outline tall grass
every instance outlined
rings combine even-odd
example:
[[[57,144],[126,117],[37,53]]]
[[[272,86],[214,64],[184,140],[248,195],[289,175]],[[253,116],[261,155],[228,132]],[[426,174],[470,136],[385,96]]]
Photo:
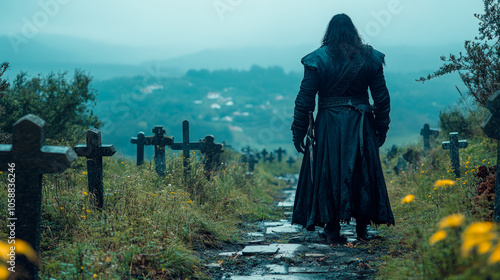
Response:
[[[373,248],[382,248],[386,254],[382,259],[380,265],[379,279],[500,279],[500,269],[498,265],[487,260],[495,253],[495,246],[498,242],[498,230],[489,231],[495,238],[484,243],[484,247],[473,246],[473,250],[466,253],[462,252],[467,236],[463,233],[474,223],[491,220],[491,212],[493,201],[485,199],[478,199],[477,194],[480,181],[475,175],[480,165],[491,166],[496,165],[496,142],[479,135],[469,140],[469,147],[460,151],[462,170],[462,177],[457,179],[451,169],[448,151],[441,149],[440,141],[447,137],[434,142],[434,148],[426,153],[416,146],[410,147],[421,157],[398,176],[393,173],[387,174],[388,189],[396,221],[396,227],[380,227],[383,239],[373,241],[369,246]],[[439,225],[440,221],[447,220],[453,214],[465,217],[465,221],[453,227]],[[415,199],[408,204],[401,201],[408,193],[414,195]],[[387,170],[396,165],[397,157],[391,161],[385,160],[385,166]],[[447,179],[452,180],[455,184],[443,185],[435,182]]]
[[[279,190],[286,186],[259,164],[254,175],[248,175],[245,167],[236,161],[237,156],[230,153],[223,158],[224,164],[209,177],[194,154],[190,161],[187,177],[183,171],[182,158],[174,154],[167,155],[167,175],[161,179],[155,172],[152,163],[139,167],[127,160],[116,157],[104,159],[104,209],[100,211],[92,207],[87,187],[87,178],[85,160],[80,158],[73,165],[72,169],[58,175],[44,175],[43,182],[41,257],[41,279],[202,279],[206,278],[194,251],[219,246],[224,242],[234,241],[239,229],[237,224],[264,219],[280,218],[279,212],[273,212],[273,202]],[[7,194],[5,188],[0,188],[0,208],[6,210]],[[0,226],[6,230],[6,211],[1,211]],[[6,233],[2,231],[2,239],[6,239]]]

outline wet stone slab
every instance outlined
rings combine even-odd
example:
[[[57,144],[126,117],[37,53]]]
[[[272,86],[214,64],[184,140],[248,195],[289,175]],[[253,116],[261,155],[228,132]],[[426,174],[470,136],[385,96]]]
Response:
[[[282,201],[284,202],[279,202],[278,205],[278,207],[289,208],[293,208],[294,204],[294,202],[292,201]]]
[[[298,232],[297,227],[290,224],[285,224],[285,225],[274,227],[268,227],[266,230],[266,234],[285,233],[296,233]]]
[[[273,255],[277,253],[279,249],[278,247],[270,245],[266,246],[259,246],[256,245],[252,246],[247,246],[240,252],[245,256],[264,255]]]

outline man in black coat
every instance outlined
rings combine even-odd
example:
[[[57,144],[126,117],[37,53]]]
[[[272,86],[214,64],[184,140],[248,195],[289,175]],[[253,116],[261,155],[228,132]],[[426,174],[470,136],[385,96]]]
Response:
[[[301,59],[305,69],[300,89],[295,102],[294,119],[292,126],[294,144],[298,152],[305,153],[301,168],[293,214],[292,223],[301,225],[310,230],[314,230],[315,226],[325,227],[320,235],[331,243],[344,241],[340,234],[340,222],[350,222],[351,218],[355,218],[358,238],[367,239],[367,225],[371,223],[393,225],[394,221],[379,156],[379,149],[384,143],[389,126],[390,98],[383,73],[384,55],[370,46],[363,44],[351,19],[346,14],[340,14],[333,17],[328,27],[321,47]],[[310,120],[308,113],[314,111],[316,93],[318,97],[318,109],[313,129],[309,126]],[[313,139],[314,145],[304,145],[304,140],[309,127],[309,139]],[[374,102],[373,107],[369,103],[368,87]]]

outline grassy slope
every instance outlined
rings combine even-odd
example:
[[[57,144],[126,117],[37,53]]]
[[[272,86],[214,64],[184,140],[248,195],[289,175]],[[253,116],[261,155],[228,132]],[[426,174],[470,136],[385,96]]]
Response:
[[[224,161],[228,163],[208,181],[201,164],[193,160],[191,164],[191,175],[185,183],[182,169],[182,160],[175,155],[167,155],[167,176],[159,179],[150,164],[138,168],[131,162],[114,157],[104,160],[105,209],[101,213],[91,207],[87,188],[85,160],[79,158],[73,168],[58,176],[44,176],[42,215],[42,253],[41,274],[43,279],[121,279],[128,278],[151,279],[205,279],[204,273],[197,260],[195,251],[235,239],[239,223],[264,219],[273,219],[273,203],[280,189],[284,187],[284,183],[275,180],[268,166],[258,165],[254,176],[247,176],[245,168],[238,164],[234,155],[229,154]],[[6,209],[7,193],[3,187],[0,191],[0,208]],[[1,211],[0,226],[6,230],[6,212]],[[6,235],[3,231],[0,238],[5,239]],[[0,181],[6,180],[0,176]]]
[[[397,176],[392,172],[385,176],[396,220],[396,227],[381,227],[381,233],[385,238],[381,240],[375,240],[369,246],[375,247],[380,246],[387,250],[387,255],[381,260],[380,267],[379,279],[489,279],[498,279],[500,275],[499,265],[488,265],[487,259],[492,253],[493,247],[498,241],[496,236],[490,244],[486,244],[488,251],[483,254],[472,254],[467,257],[460,255],[460,247],[462,243],[462,234],[466,226],[478,221],[486,221],[493,205],[492,201],[481,200],[477,201],[473,198],[477,195],[478,180],[475,176],[480,165],[491,166],[496,165],[496,142],[481,136],[482,132],[478,131],[475,138],[469,140],[469,147],[460,151],[462,178],[457,180],[450,168],[449,152],[442,149],[440,144],[447,135],[441,134],[439,141],[434,141],[432,150],[424,154],[421,149],[422,143],[417,147],[408,147],[420,154],[420,159],[405,172]],[[439,230],[438,223],[442,218],[455,213],[459,213],[465,215],[465,224],[457,228],[446,228],[447,238],[432,245],[428,242],[432,234]],[[448,187],[435,187],[435,182],[441,179],[450,179],[456,181],[455,185]],[[407,150],[400,149],[400,155],[391,161],[385,160],[386,169],[389,170],[396,165],[397,158]],[[402,198],[409,194],[415,195],[414,202],[407,204],[401,203]]]

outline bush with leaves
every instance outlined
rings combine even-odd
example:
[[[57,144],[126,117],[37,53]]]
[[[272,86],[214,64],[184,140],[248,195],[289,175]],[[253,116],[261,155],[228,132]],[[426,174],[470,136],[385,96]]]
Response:
[[[77,69],[72,80],[68,80],[65,73],[55,74],[51,73],[44,77],[39,76],[29,79],[26,73],[22,73],[17,76],[11,87],[0,100],[0,107],[4,107],[5,113],[0,121],[0,125],[7,133],[12,133],[14,123],[20,118],[28,114],[35,114],[47,122],[45,130],[46,137],[52,140],[59,142],[64,140],[70,144],[74,144],[82,138],[89,127],[94,127],[99,128],[102,124],[95,115],[93,115],[92,108],[95,104],[96,100],[96,93],[90,86],[92,78]]]
[[[5,80],[1,78],[2,76],[6,71],[9,67],[9,65],[7,62],[3,62],[0,66],[0,100],[4,99],[5,91],[7,91],[9,87],[9,83]],[[11,136],[10,134],[6,133],[0,128],[0,144],[6,143],[10,142]],[[4,108],[0,105],[0,119],[3,119],[5,112]]]
[[[500,88],[500,0],[484,0],[485,14],[474,14],[480,20],[479,27],[479,36],[472,40],[465,41],[465,46],[466,54],[460,52],[458,56],[451,54],[449,58],[441,57],[445,64],[432,74],[426,77],[422,77],[418,80],[424,82],[433,78],[454,72],[458,72],[462,80],[469,90],[469,93],[480,106],[487,107],[487,101],[490,96]]]

